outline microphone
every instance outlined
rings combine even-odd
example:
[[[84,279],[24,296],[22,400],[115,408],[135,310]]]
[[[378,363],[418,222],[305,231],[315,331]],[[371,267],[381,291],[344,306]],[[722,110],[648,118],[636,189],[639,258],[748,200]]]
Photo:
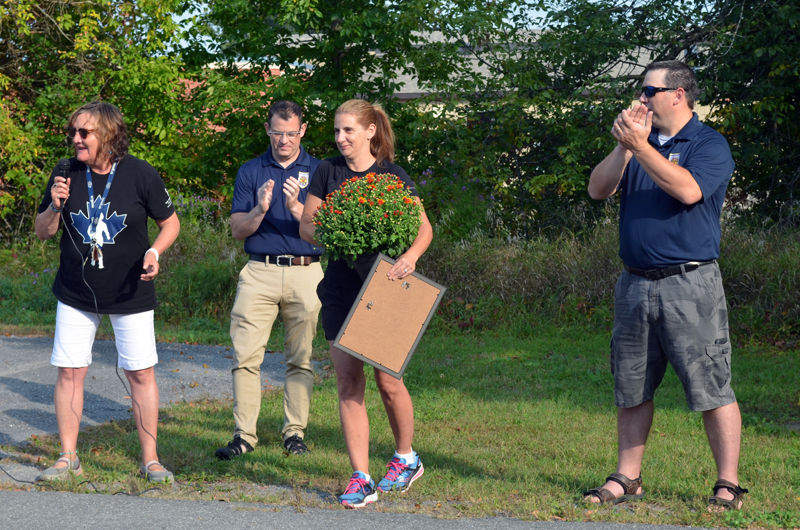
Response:
[[[70,167],[70,163],[68,159],[64,158],[60,159],[57,165],[61,173],[62,173],[61,176],[65,176]]]
[[[66,175],[70,168],[70,163],[68,159],[62,158],[58,161],[57,168],[60,173],[59,177],[60,175],[66,179]],[[59,209],[63,208],[65,200],[60,200]]]

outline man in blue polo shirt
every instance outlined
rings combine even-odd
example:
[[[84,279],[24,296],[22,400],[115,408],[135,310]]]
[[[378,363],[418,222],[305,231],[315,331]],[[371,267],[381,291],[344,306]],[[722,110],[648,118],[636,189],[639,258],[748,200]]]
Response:
[[[260,368],[273,324],[280,310],[285,328],[284,423],[282,433],[287,453],[302,454],[308,451],[304,438],[313,383],[313,372],[311,364],[312,343],[321,306],[315,290],[323,275],[319,260],[323,250],[299,239],[299,223],[308,187],[319,160],[307,154],[300,144],[306,129],[299,104],[287,101],[277,101],[271,105],[265,127],[271,143],[270,149],[260,157],[241,165],[236,179],[231,211],[231,227],[234,238],[245,241],[245,251],[251,258],[240,273],[235,302],[231,315],[231,337],[235,352],[235,365],[232,371],[235,427],[233,440],[215,453],[218,458],[227,460],[253,450],[257,443],[256,428],[262,396]]]
[[[618,503],[642,498],[641,464],[654,413],[653,397],[670,363],[681,380],[690,410],[701,411],[718,473],[708,507],[714,511],[741,507],[745,490],[738,486],[738,469],[742,420],[731,385],[731,356],[726,303],[719,269],[720,213],[734,164],[726,139],[699,121],[692,108],[699,92],[692,69],[677,61],[662,61],[647,66],[639,107],[624,110],[615,121],[611,133],[618,142],[614,150],[592,171],[588,189],[593,199],[604,199],[620,192],[620,254],[625,266],[615,290],[615,317],[611,348],[611,368],[615,383],[615,399],[618,410],[618,466],[603,486],[586,492],[586,500],[595,503]]]

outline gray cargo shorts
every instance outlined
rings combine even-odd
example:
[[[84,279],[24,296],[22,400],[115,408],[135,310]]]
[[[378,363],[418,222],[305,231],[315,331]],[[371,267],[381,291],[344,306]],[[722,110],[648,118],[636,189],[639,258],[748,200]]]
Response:
[[[624,271],[618,280],[615,292],[615,316],[612,336],[610,365],[615,384],[615,403],[618,408],[630,408],[652,399],[666,372],[667,363],[671,364],[682,383],[689,408],[694,411],[712,410],[735,402],[736,398],[731,386],[731,347],[728,330],[727,307],[718,264],[712,263],[691,271],[658,280],[650,280]]]

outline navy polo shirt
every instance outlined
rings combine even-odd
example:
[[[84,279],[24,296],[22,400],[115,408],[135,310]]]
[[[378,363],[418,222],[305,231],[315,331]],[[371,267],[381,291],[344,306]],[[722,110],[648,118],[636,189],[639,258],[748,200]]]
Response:
[[[245,252],[249,254],[311,256],[321,255],[323,250],[302,240],[299,235],[299,223],[292,215],[286,206],[286,197],[283,191],[283,184],[289,177],[293,177],[299,181],[301,186],[298,200],[304,204],[312,177],[320,161],[306,153],[301,146],[298,158],[284,169],[273,157],[270,149],[260,157],[247,162],[240,167],[236,178],[232,202],[231,213],[249,212],[256,206],[258,189],[268,180],[275,180],[271,203],[259,228],[245,239]]]
[[[720,230],[719,218],[727,187],[734,168],[734,163],[727,140],[716,131],[700,122],[696,112],[690,121],[670,140],[662,146],[658,140],[658,130],[653,128],[648,142],[666,158],[689,171],[701,189],[703,199],[692,205],[685,205],[659,188],[634,157],[627,166],[620,184],[621,204],[619,228],[620,238],[620,256],[625,264],[631,267],[645,269],[661,268],[692,261],[709,261],[719,258]]]

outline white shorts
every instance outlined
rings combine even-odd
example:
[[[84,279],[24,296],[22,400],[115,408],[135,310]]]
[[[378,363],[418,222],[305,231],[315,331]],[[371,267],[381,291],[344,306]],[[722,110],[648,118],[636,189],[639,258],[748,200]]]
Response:
[[[54,345],[50,363],[56,367],[74,368],[82,368],[90,365],[92,361],[92,348],[99,322],[98,316],[94,313],[81,311],[58,301]],[[155,366],[158,362],[154,330],[154,310],[133,314],[109,315],[115,336],[115,341],[118,353],[119,367],[129,371],[137,371]]]

